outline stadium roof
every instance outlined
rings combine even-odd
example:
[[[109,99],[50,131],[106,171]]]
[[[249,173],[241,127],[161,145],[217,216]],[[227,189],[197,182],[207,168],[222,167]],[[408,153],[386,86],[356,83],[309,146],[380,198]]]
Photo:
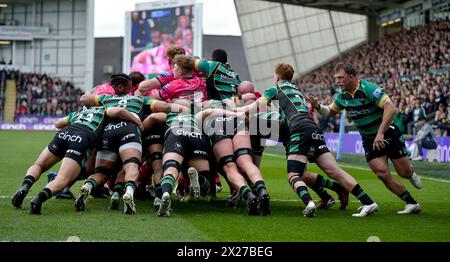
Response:
[[[370,16],[376,16],[380,14],[383,10],[388,9],[402,9],[402,3],[407,2],[407,0],[368,0],[364,1],[358,0],[264,0],[266,1],[282,3],[286,4],[306,6],[307,7],[324,9],[338,11],[352,13]]]

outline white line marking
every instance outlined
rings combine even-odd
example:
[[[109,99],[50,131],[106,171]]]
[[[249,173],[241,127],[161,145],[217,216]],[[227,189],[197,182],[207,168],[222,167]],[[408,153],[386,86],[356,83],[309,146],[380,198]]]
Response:
[[[354,169],[359,170],[368,171],[373,172],[368,168],[362,167],[360,166],[347,164],[343,164],[339,163],[340,168],[341,167]],[[421,175],[420,178],[427,180],[433,181],[446,183],[450,183],[450,180],[434,178]],[[267,155],[271,157],[279,158],[286,159],[284,158],[286,157],[275,154],[269,153],[264,153],[264,155]],[[398,173],[394,171],[390,173],[396,174]]]

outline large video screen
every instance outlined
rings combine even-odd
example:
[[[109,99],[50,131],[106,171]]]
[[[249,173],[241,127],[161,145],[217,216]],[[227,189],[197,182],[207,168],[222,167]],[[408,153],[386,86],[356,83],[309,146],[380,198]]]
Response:
[[[135,11],[131,12],[131,33],[129,36],[129,49],[130,53],[129,66],[129,71],[138,71],[146,75],[151,74],[155,74],[169,71],[169,66],[166,57],[166,50],[172,43],[181,46],[185,49],[187,54],[193,54],[194,43],[193,30],[193,5],[169,8]]]

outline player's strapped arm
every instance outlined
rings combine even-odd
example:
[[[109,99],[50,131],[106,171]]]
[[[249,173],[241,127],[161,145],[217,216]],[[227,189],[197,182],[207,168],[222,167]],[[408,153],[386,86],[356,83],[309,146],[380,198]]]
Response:
[[[209,108],[197,113],[195,116],[197,120],[197,121],[202,122],[204,118],[205,119],[209,117],[222,116],[230,116],[245,117],[245,114],[242,112],[235,112],[228,110],[217,108]]]
[[[151,111],[154,112],[174,112],[178,113],[183,112],[188,112],[189,110],[190,109],[180,104],[168,103],[162,101],[154,100],[153,100],[150,105]]]
[[[328,117],[336,115],[336,114],[341,112],[344,109],[340,107],[334,102],[328,106],[320,104],[319,99],[316,97],[311,95],[306,98],[310,101],[310,102],[313,108],[320,114],[325,117]]]
[[[218,62],[205,60],[206,59],[196,59],[194,63],[194,69],[200,72],[203,72],[206,76],[210,76],[214,69],[218,64]]]
[[[67,116],[65,117],[64,117],[57,119],[54,125],[57,129],[61,129],[70,124]]]
[[[80,97],[80,103],[84,106],[90,107],[99,105],[99,96],[95,95],[86,94]],[[102,96],[104,96],[103,94]]]
[[[146,117],[143,122],[144,128],[146,130],[151,128],[156,124],[165,122],[167,118],[167,114],[165,113],[161,113],[161,112],[159,113],[153,113]]]
[[[135,115],[129,111],[122,107],[111,107],[107,109],[106,108],[106,113],[110,118],[121,119],[123,120],[132,122],[139,126],[140,129],[143,130],[143,124],[141,120]]]
[[[78,116],[78,112],[71,112],[71,113],[64,117],[57,119],[54,125],[55,125],[56,128],[61,129],[65,127],[66,126],[70,125]]]
[[[151,79],[142,81],[138,86],[138,88],[135,92],[135,95],[139,96],[143,96],[149,91],[154,89],[161,88],[162,86],[160,82],[157,78],[153,78]]]
[[[263,96],[260,98],[259,98],[254,102],[248,105],[241,107],[236,108],[235,111],[238,112],[246,112],[244,113],[253,112],[257,112],[259,108],[265,107],[270,101],[270,100]]]

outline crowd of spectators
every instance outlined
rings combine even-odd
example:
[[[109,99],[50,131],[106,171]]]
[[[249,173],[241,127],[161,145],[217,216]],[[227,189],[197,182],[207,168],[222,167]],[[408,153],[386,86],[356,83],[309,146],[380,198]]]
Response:
[[[403,132],[411,134],[416,131],[413,124],[417,122],[420,112],[428,116],[428,121],[436,128],[438,136],[450,135],[449,127],[450,77],[450,21],[444,20],[430,23],[424,26],[404,30],[384,37],[378,41],[364,45],[355,49],[333,61],[313,71],[299,79],[299,85],[302,91],[309,93],[315,93],[320,95],[322,103],[329,104],[332,100],[335,91],[334,87],[333,70],[337,63],[350,63],[358,70],[360,78],[379,84],[391,98],[397,108],[395,120]],[[338,123],[337,119],[321,122],[323,128],[336,131]]]
[[[79,98],[82,94],[82,90],[75,88],[71,82],[65,81],[57,77],[51,77],[45,74],[36,74],[32,73],[28,74],[20,73],[16,75],[17,98],[16,107],[16,115],[25,115],[29,114],[40,115],[66,115],[71,112],[80,110]]]

